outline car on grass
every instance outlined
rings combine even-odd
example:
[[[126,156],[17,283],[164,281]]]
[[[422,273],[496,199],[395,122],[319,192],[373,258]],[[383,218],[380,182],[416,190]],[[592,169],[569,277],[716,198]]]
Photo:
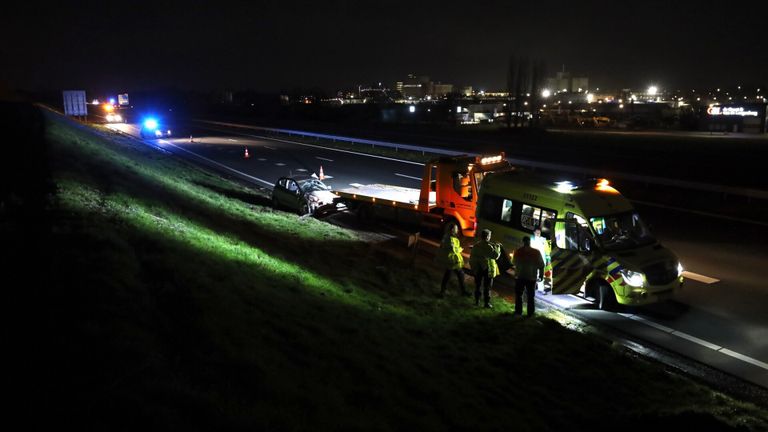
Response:
[[[313,214],[320,209],[331,208],[335,205],[334,200],[339,197],[332,192],[330,187],[326,185],[316,176],[302,175],[298,176],[280,177],[276,183],[272,192],[272,199],[273,207],[277,209],[284,208],[294,211],[301,215]]]

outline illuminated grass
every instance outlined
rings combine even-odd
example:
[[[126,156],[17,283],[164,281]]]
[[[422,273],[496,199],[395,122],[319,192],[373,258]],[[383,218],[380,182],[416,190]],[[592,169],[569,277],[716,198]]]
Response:
[[[53,322],[45,353],[55,353],[55,390],[63,415],[96,423],[99,429],[153,429],[405,430],[503,429],[518,430],[594,430],[597,415],[605,426],[645,425],[650,420],[693,413],[696,426],[713,419],[752,430],[766,429],[768,415],[763,408],[739,402],[612,348],[600,340],[571,331],[556,322],[556,311],[530,320],[511,318],[512,305],[496,300],[492,311],[472,307],[469,299],[456,296],[454,284],[446,299],[436,299],[440,274],[427,259],[398,255],[400,248],[365,244],[354,232],[264,207],[260,194],[151,149],[127,142],[104,140],[53,119],[49,139],[54,142],[58,202],[52,244],[56,285],[48,288],[54,304],[46,314]]]
[[[345,293],[343,286],[290,262],[272,256],[256,247],[250,245],[235,237],[219,234],[175,214],[162,207],[148,207],[132,197],[120,194],[105,196],[97,190],[72,181],[62,181],[59,196],[65,210],[81,213],[91,212],[120,224],[125,223],[161,240],[166,238],[182,242],[203,254],[220,257],[241,265],[248,266],[250,270],[300,286],[310,293],[327,295],[337,301],[356,305],[367,304],[373,309],[382,310],[382,305],[388,313],[401,311],[381,302],[381,298],[369,292],[357,290],[353,293]]]

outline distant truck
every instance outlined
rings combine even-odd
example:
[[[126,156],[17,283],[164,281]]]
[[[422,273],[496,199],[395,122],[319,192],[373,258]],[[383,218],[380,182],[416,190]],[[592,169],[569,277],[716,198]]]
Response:
[[[463,236],[474,237],[477,225],[475,216],[480,186],[484,177],[488,174],[494,172],[508,171],[513,169],[502,153],[497,155],[487,156],[465,156],[442,157],[431,160],[425,164],[420,189],[409,188],[382,184],[358,185],[334,191],[338,197],[336,201],[344,204],[362,219],[381,219],[412,224],[429,229],[447,230],[456,225]]]

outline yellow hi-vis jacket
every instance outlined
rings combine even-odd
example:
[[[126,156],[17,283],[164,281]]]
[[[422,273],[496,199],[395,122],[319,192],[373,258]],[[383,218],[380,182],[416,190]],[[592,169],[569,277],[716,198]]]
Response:
[[[481,239],[473,246],[470,256],[470,266],[475,276],[479,276],[483,272],[487,272],[488,276],[493,278],[499,275],[499,269],[496,260],[500,257],[501,249],[499,244],[495,243],[491,243]]]
[[[448,232],[443,238],[440,247],[437,252],[435,259],[437,263],[447,269],[454,270],[462,269],[464,265],[464,262],[462,254],[463,249],[460,245],[459,239],[453,236]]]

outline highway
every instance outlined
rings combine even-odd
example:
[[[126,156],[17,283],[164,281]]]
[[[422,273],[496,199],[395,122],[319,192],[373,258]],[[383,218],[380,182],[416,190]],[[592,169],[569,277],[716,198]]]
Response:
[[[617,313],[604,312],[574,296],[545,296],[541,299],[570,310],[574,313],[617,329],[639,339],[646,340],[768,389],[768,285],[765,280],[768,252],[765,240],[768,236],[768,226],[757,224],[737,224],[729,220],[656,205],[637,205],[644,218],[652,227],[657,238],[677,254],[688,272],[684,289],[670,302],[643,308],[622,309]],[[267,139],[257,134],[233,130],[192,128],[193,143],[187,136],[162,140],[151,140],[152,144],[172,152],[245,174],[257,185],[269,188],[279,176],[318,173],[322,165],[327,184],[334,188],[344,188],[353,183],[382,183],[419,188],[423,167],[418,163],[295,142],[288,139]],[[133,124],[117,124],[109,127],[137,136],[139,131]],[[628,198],[633,199],[631,190],[621,190]],[[681,196],[680,201],[684,208],[685,197]],[[246,148],[250,157],[244,157]]]

